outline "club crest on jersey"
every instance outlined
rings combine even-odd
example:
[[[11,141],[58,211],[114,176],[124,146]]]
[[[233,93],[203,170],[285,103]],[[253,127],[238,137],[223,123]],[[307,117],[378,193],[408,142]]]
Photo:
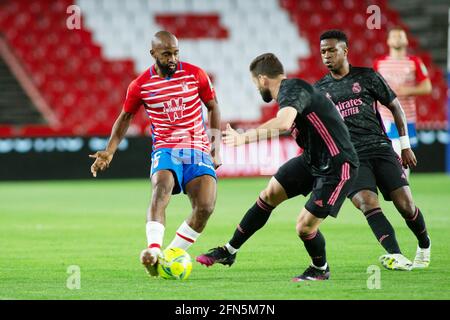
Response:
[[[357,82],[356,81],[353,85],[352,90],[354,93],[360,93],[361,91],[361,87],[359,83]]]
[[[182,90],[185,92],[189,90],[188,86],[184,80],[181,84]]]
[[[173,98],[168,102],[164,102],[163,105],[163,110],[168,116],[168,118],[170,122],[174,122],[179,119],[183,118],[183,113],[185,109],[185,105],[182,98],[178,98],[178,99]]]

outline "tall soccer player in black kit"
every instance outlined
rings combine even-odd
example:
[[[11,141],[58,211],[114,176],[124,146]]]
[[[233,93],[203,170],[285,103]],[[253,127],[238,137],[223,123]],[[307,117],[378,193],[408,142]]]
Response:
[[[275,99],[281,107],[276,117],[255,129],[239,134],[228,125],[224,135],[224,143],[235,146],[277,136],[282,131],[290,130],[299,146],[304,149],[303,154],[286,162],[271,179],[267,187],[260,194],[254,205],[249,209],[236,229],[232,238],[225,246],[212,249],[207,253],[196,258],[198,262],[207,266],[217,263],[228,265],[234,264],[237,251],[249,238],[267,222],[272,211],[283,201],[301,194],[310,196],[297,221],[296,230],[312,260],[311,265],[300,275],[294,278],[293,281],[315,280],[325,280],[329,278],[330,270],[326,259],[325,240],[318,228],[322,221],[328,216],[336,217],[340,208],[346,197],[356,176],[359,164],[356,152],[351,142],[348,130],[335,107],[326,97],[315,91],[311,85],[301,79],[286,79],[282,65],[274,54],[267,53],[255,58],[249,67],[253,80],[265,102],[269,102]]]
[[[423,215],[419,208],[415,205],[402,164],[405,168],[416,165],[416,159],[409,143],[405,114],[395,94],[380,75],[371,68],[355,67],[350,65],[347,58],[348,48],[348,41],[346,35],[338,30],[331,30],[322,34],[320,38],[320,49],[323,62],[331,72],[315,84],[315,88],[319,90],[334,103],[344,119],[349,131],[360,161],[360,166],[357,180],[352,187],[349,197],[355,206],[362,211],[378,241],[388,253],[380,257],[380,261],[385,268],[393,270],[411,270],[411,268],[427,268],[430,262],[430,252],[431,246]],[[392,226],[384,215],[379,205],[377,186],[383,195],[385,200],[392,201],[418,240],[418,246],[413,264],[402,255]],[[386,134],[376,106],[377,101],[389,108],[392,112],[399,132],[402,148],[401,159],[396,155]]]

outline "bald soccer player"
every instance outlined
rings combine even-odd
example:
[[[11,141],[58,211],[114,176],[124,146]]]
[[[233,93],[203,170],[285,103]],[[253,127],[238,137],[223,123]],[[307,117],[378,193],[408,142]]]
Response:
[[[157,276],[156,268],[162,249],[166,218],[166,210],[172,194],[184,193],[188,195],[192,208],[191,214],[178,229],[174,238],[167,248],[181,248],[186,250],[198,239],[214,209],[216,198],[216,169],[221,165],[219,145],[220,135],[220,113],[214,89],[206,72],[198,67],[179,60],[178,40],[172,33],[160,31],[153,36],[150,53],[156,63],[146,70],[129,85],[123,108],[113,126],[111,135],[106,149],[89,156],[96,159],[90,169],[95,178],[98,171],[103,171],[109,167],[118,146],[124,137],[135,114],[143,106],[151,122],[152,147],[151,162],[151,176],[152,192],[151,201],[147,214],[146,230],[148,247],[141,252],[141,262],[151,276]],[[202,111],[202,103],[207,107],[210,128],[219,133],[208,137]]]

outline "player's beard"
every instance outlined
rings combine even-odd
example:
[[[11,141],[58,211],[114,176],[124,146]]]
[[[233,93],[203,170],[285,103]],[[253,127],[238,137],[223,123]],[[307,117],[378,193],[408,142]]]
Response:
[[[160,71],[166,76],[170,77],[171,76],[176,72],[176,68],[172,69],[169,66],[169,64],[165,64],[161,63],[157,58],[156,61],[156,62]]]
[[[259,90],[262,98],[264,102],[269,103],[273,100],[269,89],[260,88]]]

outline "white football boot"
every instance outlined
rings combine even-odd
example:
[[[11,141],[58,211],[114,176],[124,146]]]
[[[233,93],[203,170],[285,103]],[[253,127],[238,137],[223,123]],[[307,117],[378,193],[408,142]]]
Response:
[[[420,248],[418,245],[417,249],[413,264],[413,268],[422,269],[422,268],[426,268],[428,267],[430,263],[431,253],[431,240],[429,248]]]
[[[380,263],[387,269],[390,270],[394,270],[409,271],[412,269],[412,265],[413,265],[411,261],[401,254],[385,254],[379,258]]]

